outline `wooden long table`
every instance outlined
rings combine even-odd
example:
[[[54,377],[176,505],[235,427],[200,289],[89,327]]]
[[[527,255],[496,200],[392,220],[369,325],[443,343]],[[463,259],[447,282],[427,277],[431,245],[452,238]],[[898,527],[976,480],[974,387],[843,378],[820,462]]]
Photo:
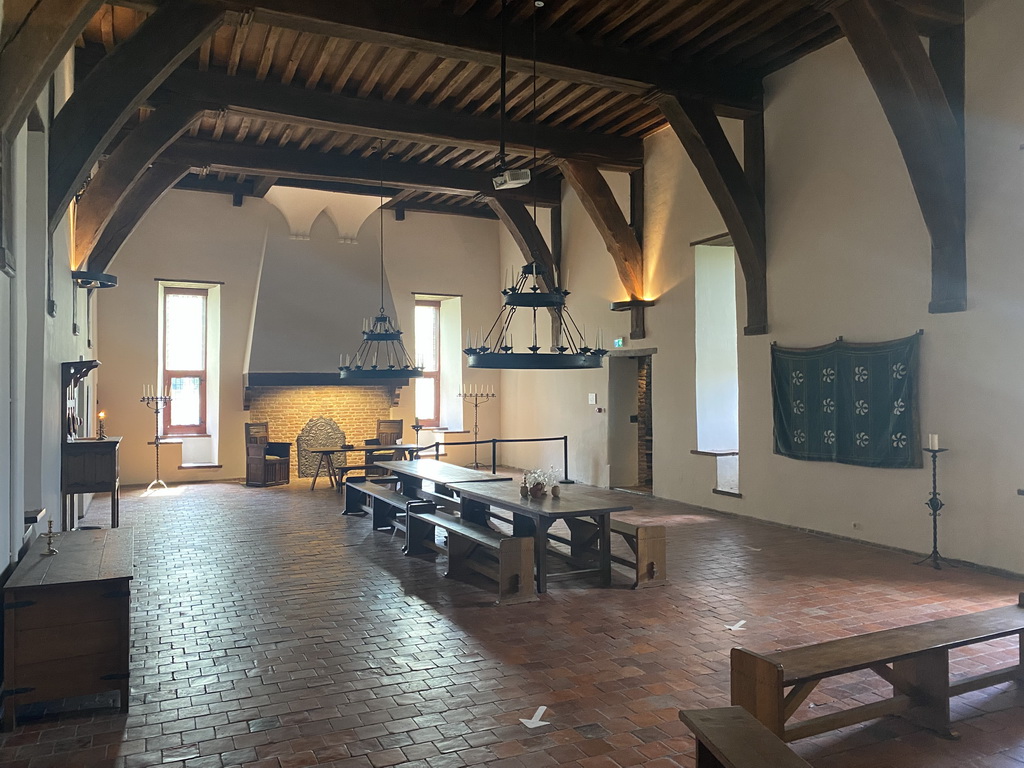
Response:
[[[407,461],[391,460],[376,462],[375,466],[380,466],[399,478],[402,493],[411,498],[417,498],[416,491],[422,488],[423,481],[431,482],[436,489],[445,489],[454,483],[512,481],[512,476],[491,473],[447,463],[434,459],[416,459]]]
[[[611,554],[610,547],[611,513],[633,509],[632,505],[625,503],[621,494],[597,488],[575,485],[562,487],[559,499],[548,495],[536,499],[521,496],[519,486],[510,483],[476,482],[449,482],[449,489],[457,492],[461,498],[462,516],[466,520],[486,525],[488,508],[492,507],[513,512],[513,536],[533,536],[535,540],[534,552],[537,586],[538,592],[545,592],[548,579],[547,566],[548,529],[559,519],[591,517],[598,526],[599,567],[595,570],[600,574],[602,586],[611,586]],[[577,575],[588,571],[575,571],[568,575]]]
[[[330,487],[335,485],[338,468],[334,465],[333,455],[337,453],[344,454],[359,452],[364,452],[364,466],[370,464],[372,456],[381,453],[412,455],[418,446],[411,444],[362,444],[345,446],[307,449],[310,453],[320,454],[316,470],[312,480],[310,490],[314,490],[317,479],[325,463]],[[382,463],[377,461],[374,465]],[[342,469],[346,465],[340,465]]]

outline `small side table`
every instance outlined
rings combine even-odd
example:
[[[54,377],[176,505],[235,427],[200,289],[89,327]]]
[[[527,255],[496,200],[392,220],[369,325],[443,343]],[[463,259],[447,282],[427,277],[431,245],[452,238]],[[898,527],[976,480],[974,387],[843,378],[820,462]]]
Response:
[[[308,448],[309,453],[319,454],[319,458],[316,469],[311,484],[310,490],[315,490],[315,485],[322,468],[325,463],[330,487],[334,487],[335,483],[335,469],[333,461],[333,454],[340,451],[341,447],[332,447],[328,448]]]
[[[62,493],[62,531],[69,531],[75,529],[77,522],[74,496],[83,493],[109,492],[111,496],[111,528],[119,528],[119,445],[122,437],[107,437],[103,439],[82,439],[65,442],[62,447],[61,489]]]

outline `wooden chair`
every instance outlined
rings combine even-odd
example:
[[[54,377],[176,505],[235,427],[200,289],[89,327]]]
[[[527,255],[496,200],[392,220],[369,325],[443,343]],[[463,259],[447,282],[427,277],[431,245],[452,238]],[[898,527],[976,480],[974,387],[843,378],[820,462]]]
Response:
[[[259,423],[246,423],[246,485],[252,487],[264,487],[290,483],[290,456],[291,442],[269,442],[268,437],[268,422]]]
[[[377,437],[381,445],[401,444],[404,432],[404,422],[401,418],[396,420],[378,420],[377,425]]]

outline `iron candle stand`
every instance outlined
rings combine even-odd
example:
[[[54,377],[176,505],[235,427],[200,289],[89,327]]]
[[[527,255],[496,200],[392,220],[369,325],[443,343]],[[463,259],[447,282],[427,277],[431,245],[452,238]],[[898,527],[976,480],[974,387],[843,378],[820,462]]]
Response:
[[[930,554],[914,564],[919,565],[931,561],[933,568],[941,570],[941,562],[951,567],[958,567],[939,554],[937,541],[938,521],[941,509],[945,506],[939,497],[940,495],[937,490],[937,462],[938,454],[947,451],[948,449],[936,449],[926,448],[925,451],[931,454],[932,466],[932,490],[929,499],[924,503],[931,511],[933,534],[933,546]]]
[[[147,492],[151,491],[157,485],[167,488],[166,483],[160,479],[160,461],[159,457],[160,447],[160,413],[172,399],[170,396],[147,395],[140,398],[140,402],[144,404],[153,411],[155,420],[154,444],[155,450],[155,466],[156,478],[151,482],[147,488]]]
[[[473,427],[474,445],[474,461],[467,466],[474,469],[478,469],[483,465],[478,460],[478,434],[479,430],[478,417],[478,409],[481,404],[497,397],[496,393],[490,392],[471,392],[463,391],[458,394],[458,397],[462,398],[473,406],[474,410],[474,423]]]

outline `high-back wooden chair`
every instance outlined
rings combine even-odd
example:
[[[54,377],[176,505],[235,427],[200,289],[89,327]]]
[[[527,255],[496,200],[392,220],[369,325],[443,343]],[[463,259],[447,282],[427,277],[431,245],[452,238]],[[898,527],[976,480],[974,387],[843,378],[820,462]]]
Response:
[[[377,425],[377,437],[381,445],[401,444],[404,431],[404,422],[402,419],[378,420]]]

